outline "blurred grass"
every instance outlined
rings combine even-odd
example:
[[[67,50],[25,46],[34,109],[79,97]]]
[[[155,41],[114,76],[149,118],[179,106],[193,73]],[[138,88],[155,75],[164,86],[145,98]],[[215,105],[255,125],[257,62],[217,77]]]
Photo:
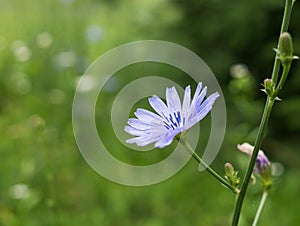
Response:
[[[177,175],[162,183],[147,187],[127,187],[107,181],[94,172],[85,162],[76,146],[72,131],[71,116],[72,101],[76,82],[93,60],[110,49],[124,43],[144,39],[158,39],[174,41],[190,48],[204,58],[215,71],[225,94],[228,109],[228,125],[225,140],[220,153],[213,165],[220,173],[226,161],[233,161],[243,176],[248,157],[237,154],[235,145],[245,140],[253,142],[264,96],[256,91],[263,77],[260,73],[267,65],[271,68],[272,48],[276,39],[278,25],[270,22],[275,18],[276,23],[280,21],[282,6],[278,2],[268,1],[238,2],[231,10],[227,1],[200,1],[195,5],[195,1],[139,0],[120,1],[72,0],[0,0],[0,154],[0,226],[37,225],[141,225],[145,226],[178,225],[207,225],[218,226],[229,225],[234,197],[205,173],[198,173],[196,165],[192,160]],[[283,94],[284,100],[276,106],[264,147],[270,155],[270,159],[282,163],[286,171],[276,181],[262,216],[261,225],[296,225],[300,221],[298,195],[300,191],[299,171],[299,136],[300,126],[298,118],[299,106],[299,66],[296,66],[288,83],[289,88]],[[119,73],[127,74],[127,80],[119,80],[119,89],[136,75],[163,74],[171,75],[184,86],[189,83],[180,72],[163,66],[137,65]],[[105,131],[106,143],[115,147],[113,154],[129,162],[148,163],[143,154],[130,156],[130,151],[118,153],[124,149],[123,144],[115,142],[110,125],[98,124]],[[260,198],[259,185],[251,186],[244,209],[241,225],[249,225]],[[230,77],[229,68],[234,64],[249,62],[250,72],[244,79]],[[109,92],[103,94],[107,99],[106,111],[97,112],[99,121],[107,116],[114,96]],[[299,25],[292,21],[295,49],[299,54]],[[150,160],[155,161],[166,156],[170,150],[163,153],[152,153]],[[260,36],[255,36],[253,23],[263,23],[256,27]],[[231,26],[235,27],[234,38],[228,37]],[[209,123],[203,122],[203,128],[209,130]],[[248,48],[257,43],[258,48]],[[259,14],[251,14],[257,9]],[[137,104],[144,105],[145,101]]]

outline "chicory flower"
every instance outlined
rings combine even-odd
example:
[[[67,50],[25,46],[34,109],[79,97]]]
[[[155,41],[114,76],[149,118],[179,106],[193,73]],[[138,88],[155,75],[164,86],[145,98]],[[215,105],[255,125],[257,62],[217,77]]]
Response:
[[[206,116],[211,110],[215,101],[220,95],[216,92],[205,99],[207,91],[207,87],[202,88],[202,83],[199,82],[192,100],[191,97],[191,90],[190,86],[186,86],[182,105],[180,99],[175,87],[169,88],[166,89],[166,104],[156,94],[148,99],[151,106],[156,113],[154,113],[148,110],[139,108],[134,114],[138,118],[129,118],[127,127],[126,125],[124,131],[136,137],[126,140],[127,143],[135,143],[139,146],[145,146],[154,143],[156,148],[163,148],[171,144],[173,140],[176,136],[192,127]]]

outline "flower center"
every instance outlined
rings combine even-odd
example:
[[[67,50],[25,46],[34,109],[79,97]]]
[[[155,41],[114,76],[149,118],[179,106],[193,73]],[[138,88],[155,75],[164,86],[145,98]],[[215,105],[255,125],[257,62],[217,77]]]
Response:
[[[167,129],[171,129],[175,130],[177,128],[182,127],[182,119],[181,114],[178,110],[177,112],[172,112],[174,113],[167,115],[169,116],[164,115],[164,119],[165,119],[163,122],[165,128]],[[184,117],[183,120],[184,122]]]

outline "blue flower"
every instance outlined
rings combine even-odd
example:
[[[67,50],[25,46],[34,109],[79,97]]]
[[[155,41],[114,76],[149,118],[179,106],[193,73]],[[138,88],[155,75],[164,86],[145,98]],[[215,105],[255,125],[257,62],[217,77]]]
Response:
[[[155,147],[163,148],[171,144],[174,138],[179,134],[189,129],[201,120],[210,112],[215,101],[220,95],[216,92],[212,94],[204,100],[207,91],[207,87],[202,88],[202,83],[198,83],[193,99],[191,101],[191,89],[189,85],[185,89],[184,96],[182,105],[178,94],[175,87],[169,88],[166,89],[166,105],[156,94],[148,99],[151,106],[156,112],[157,114],[154,113],[145,109],[137,109],[135,113],[136,118],[130,118],[128,121],[129,126],[125,126],[125,131],[136,137],[126,140],[127,143],[135,143],[139,146],[145,146],[155,142]]]

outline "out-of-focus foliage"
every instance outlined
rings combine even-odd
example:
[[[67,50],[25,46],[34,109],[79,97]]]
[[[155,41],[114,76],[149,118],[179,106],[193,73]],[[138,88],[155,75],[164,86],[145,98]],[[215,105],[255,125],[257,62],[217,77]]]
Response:
[[[276,44],[284,1],[256,1],[154,0],[116,0],[110,1],[84,0],[0,0],[0,7],[0,194],[0,226],[31,225],[136,225],[151,226],[174,225],[229,225],[234,199],[232,195],[205,173],[198,173],[196,163],[191,162],[175,176],[163,183],[148,187],[133,188],[115,184],[102,178],[87,165],[77,148],[73,135],[71,117],[72,102],[76,83],[85,70],[97,57],[120,44],[145,39],[159,39],[175,42],[189,48],[203,58],[214,71],[224,91],[228,113],[228,125],[224,145],[213,166],[221,173],[225,162],[231,161],[242,176],[248,159],[238,155],[235,145],[246,140],[253,143],[263,104],[264,94],[258,91],[263,78],[270,76],[274,54],[271,50]],[[296,200],[300,190],[299,147],[300,124],[298,118],[300,110],[299,86],[300,82],[299,67],[296,62],[282,96],[283,101],[275,107],[264,148],[271,160],[280,162],[286,170],[276,181],[262,216],[267,225],[294,225],[300,220],[297,211],[300,206]],[[148,64],[129,68],[121,78],[133,79],[132,74],[141,75],[174,73],[174,78],[187,82],[180,72],[165,67]],[[251,186],[242,217],[244,224],[249,225],[259,200],[259,185]],[[100,125],[105,134],[106,142],[114,147],[114,154],[129,161],[139,160],[143,156],[126,157],[122,144],[114,142],[114,135],[109,125]],[[295,3],[290,32],[294,37],[294,47],[296,54],[300,54],[299,4]],[[102,106],[104,110],[96,112],[98,119],[105,118],[110,110]],[[121,89],[128,80],[124,79],[119,81],[117,89]],[[110,93],[106,93],[108,107],[113,99]],[[274,212],[279,216],[274,218]]]

